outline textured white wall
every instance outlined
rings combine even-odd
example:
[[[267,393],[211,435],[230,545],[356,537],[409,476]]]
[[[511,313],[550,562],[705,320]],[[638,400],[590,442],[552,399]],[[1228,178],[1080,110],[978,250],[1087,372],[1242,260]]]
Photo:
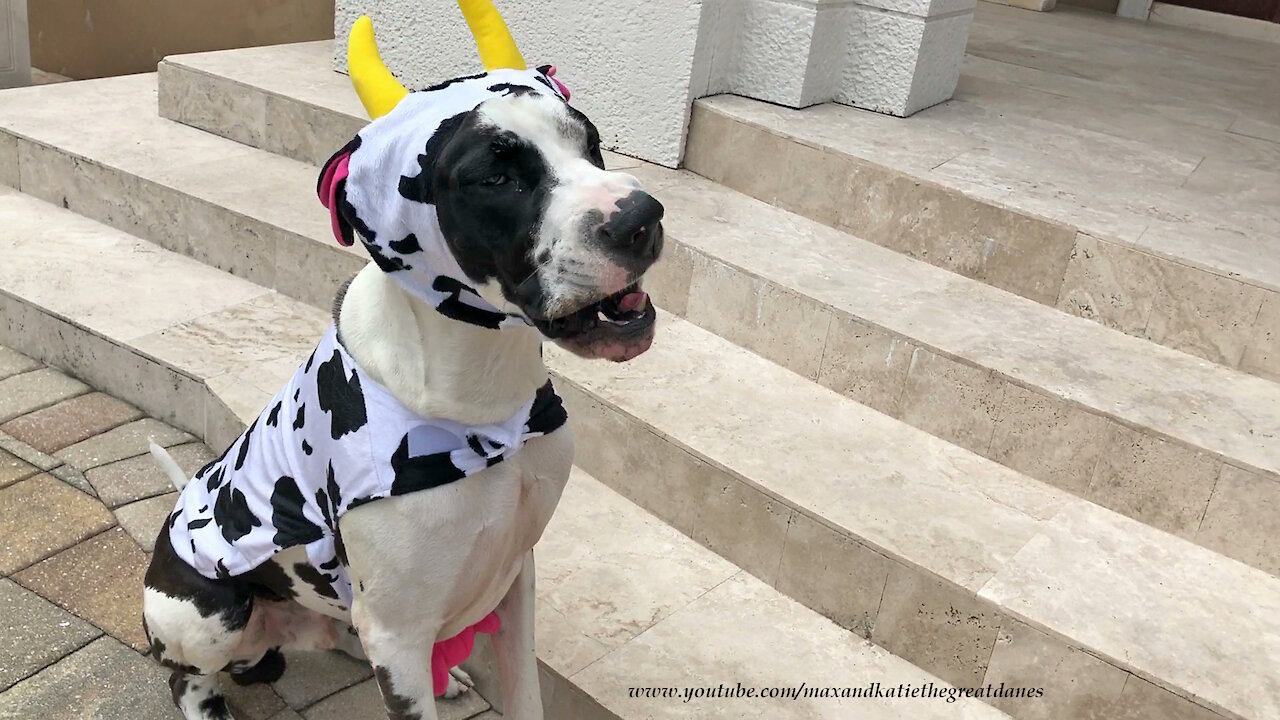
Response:
[[[681,158],[692,99],[727,92],[799,108],[832,100],[902,117],[950,98],[955,88],[976,0],[644,0],[640,2],[610,2],[606,0],[495,0],[529,64],[556,64],[559,76],[573,91],[573,104],[597,122],[606,147],[674,168]],[[335,67],[345,72],[345,41],[350,26],[360,14],[372,15],[384,60],[409,87],[423,87],[453,76],[478,72],[482,67],[455,0],[336,0]]]
[[[699,55],[699,61],[708,63],[706,91],[696,85],[695,96],[728,92],[798,108],[833,100],[880,112],[904,116],[950,98],[954,91],[976,0],[704,0],[716,10],[703,14],[713,25],[702,28],[708,52]]]
[[[556,64],[558,77],[573,91],[572,103],[595,121],[607,148],[673,167],[680,159],[693,90],[695,62],[703,0],[644,0],[640,2],[610,2],[606,0],[495,0],[527,62],[532,66]],[[335,67],[345,73],[346,36],[353,21],[362,14],[373,16],[379,46],[388,65],[410,88],[423,87],[453,76],[476,73],[483,69],[455,0],[336,0]],[[705,61],[700,79],[706,83]]]

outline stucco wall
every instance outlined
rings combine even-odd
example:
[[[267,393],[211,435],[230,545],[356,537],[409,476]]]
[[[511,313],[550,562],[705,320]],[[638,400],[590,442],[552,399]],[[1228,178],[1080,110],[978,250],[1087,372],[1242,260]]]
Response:
[[[30,0],[29,5],[32,64],[41,69],[79,79],[155,71],[159,59],[171,54],[316,40],[333,37],[333,0]]]
[[[701,0],[645,0],[641,2],[610,2],[599,0],[496,0],[498,6],[529,65],[556,64],[558,77],[573,91],[573,104],[598,124],[605,147],[673,167],[679,162],[695,79],[706,85],[706,74],[694,78],[695,56],[698,52]],[[337,0],[336,17],[335,68],[345,72],[346,33],[360,14],[372,15],[384,61],[410,88],[426,86],[449,77],[477,72],[482,68],[474,44],[454,0]]]

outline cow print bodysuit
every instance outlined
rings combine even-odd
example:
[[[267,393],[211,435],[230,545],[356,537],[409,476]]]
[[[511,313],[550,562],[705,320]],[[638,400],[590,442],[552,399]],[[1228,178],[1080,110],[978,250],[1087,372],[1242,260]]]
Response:
[[[337,519],[348,510],[374,500],[450,483],[509,458],[530,438],[544,435],[563,425],[567,414],[549,382],[509,420],[497,425],[467,426],[443,419],[425,419],[417,416],[356,366],[331,327],[309,358],[246,431],[218,458],[201,469],[183,490],[169,522],[171,543],[180,557],[207,578],[223,578],[247,573],[282,549],[304,545],[317,591],[345,610],[353,598]]]

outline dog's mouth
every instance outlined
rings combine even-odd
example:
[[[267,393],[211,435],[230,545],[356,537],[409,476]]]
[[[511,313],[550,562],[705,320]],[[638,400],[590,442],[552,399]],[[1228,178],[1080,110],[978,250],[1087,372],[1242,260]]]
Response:
[[[551,319],[534,321],[538,330],[567,349],[583,357],[602,358],[622,362],[632,359],[647,350],[652,342],[656,320],[656,311],[648,295],[640,287],[639,283],[634,283],[619,291],[566,315]]]

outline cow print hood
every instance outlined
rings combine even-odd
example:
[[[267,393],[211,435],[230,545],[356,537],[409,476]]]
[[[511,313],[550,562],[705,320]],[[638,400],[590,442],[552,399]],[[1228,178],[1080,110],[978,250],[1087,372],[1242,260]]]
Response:
[[[480,297],[448,247],[438,220],[436,206],[413,191],[447,134],[450,123],[487,100],[514,92],[536,92],[568,102],[569,90],[555,78],[553,65],[533,70],[502,69],[449,80],[428,89],[409,93],[387,114],[369,123],[352,141],[325,164],[317,188],[321,202],[329,209],[336,240],[349,247],[357,236],[377,266],[396,280],[402,287],[452,319],[490,328],[529,324],[523,315],[504,312]]]
[[[304,545],[308,562],[292,569],[335,608],[348,609],[353,596],[337,521],[347,510],[381,498],[424,490],[451,483],[512,457],[529,439],[551,433],[567,421],[563,405],[549,382],[508,420],[495,425],[469,426],[447,420],[421,418],[394,398],[391,393],[359,369],[331,326],[319,345],[248,429],[217,459],[202,468],[183,489],[168,523],[169,539],[177,555],[203,576],[216,579],[246,574],[285,548]]]

